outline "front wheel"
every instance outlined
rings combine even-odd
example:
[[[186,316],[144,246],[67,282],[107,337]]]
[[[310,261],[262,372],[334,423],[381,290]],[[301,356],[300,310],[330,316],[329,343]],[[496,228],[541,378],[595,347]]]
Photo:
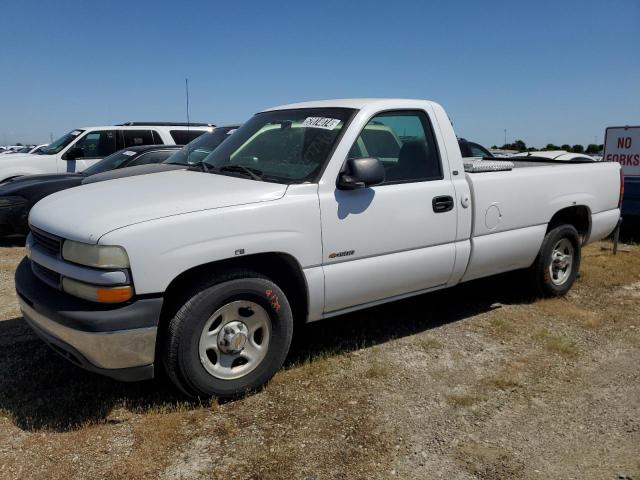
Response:
[[[581,240],[577,231],[572,225],[561,225],[548,232],[545,237],[537,257],[530,270],[533,282],[539,294],[548,297],[565,295],[570,289],[575,281],[579,270],[581,258]]]
[[[217,396],[222,397],[233,397],[258,388],[268,381],[282,365],[288,352],[293,332],[293,317],[289,303],[284,293],[275,283],[255,272],[238,270],[211,279],[187,294],[187,299],[169,322],[164,349],[164,362],[166,371],[173,382],[188,395],[199,397]]]

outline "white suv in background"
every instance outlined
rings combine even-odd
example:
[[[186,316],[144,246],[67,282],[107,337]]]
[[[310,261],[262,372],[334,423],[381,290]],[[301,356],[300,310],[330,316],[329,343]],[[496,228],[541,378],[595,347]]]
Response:
[[[119,150],[133,146],[153,144],[184,145],[202,134],[213,130],[214,124],[196,123],[189,124],[160,122],[129,122],[120,125],[77,128],[66,134],[34,154],[16,154],[3,156],[0,166],[0,182],[19,176],[38,174],[73,172],[80,172],[105,157]]]

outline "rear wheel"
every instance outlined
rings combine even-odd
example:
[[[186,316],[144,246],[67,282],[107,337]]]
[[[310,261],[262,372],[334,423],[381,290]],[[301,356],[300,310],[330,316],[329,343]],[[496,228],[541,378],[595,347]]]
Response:
[[[566,294],[570,289],[575,281],[579,270],[581,258],[581,240],[577,231],[572,225],[561,225],[549,231],[545,237],[539,253],[530,270],[533,282],[539,294],[543,296],[560,296]]]
[[[288,352],[293,332],[293,319],[290,305],[284,293],[275,283],[255,272],[244,270],[235,270],[212,279],[201,286],[195,287],[187,294],[184,302],[169,322],[164,349],[164,364],[170,378],[178,387],[190,396],[205,397],[211,396],[232,397],[260,387],[269,380],[282,365]]]

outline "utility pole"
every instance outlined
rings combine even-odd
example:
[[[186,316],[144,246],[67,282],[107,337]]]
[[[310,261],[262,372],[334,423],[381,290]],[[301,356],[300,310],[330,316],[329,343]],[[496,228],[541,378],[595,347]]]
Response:
[[[507,143],[507,130],[505,127],[504,132],[504,144],[502,145],[506,145]]]
[[[189,88],[188,77],[185,77],[185,82],[186,102],[186,108],[187,124],[187,128],[191,127],[190,126],[190,122],[189,101]]]

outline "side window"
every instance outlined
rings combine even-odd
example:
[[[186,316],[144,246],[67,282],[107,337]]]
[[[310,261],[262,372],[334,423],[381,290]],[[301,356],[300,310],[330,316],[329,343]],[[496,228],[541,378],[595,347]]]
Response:
[[[103,158],[115,152],[117,148],[116,145],[116,131],[98,131],[96,132],[90,132],[87,134],[76,143],[73,148],[80,148],[83,152],[82,156],[77,158]]]
[[[153,135],[151,130],[123,130],[124,148],[136,146],[147,145],[152,145],[155,143],[154,140]]]
[[[349,152],[348,157],[351,158],[363,158],[365,155],[360,145],[361,141],[359,138],[353,145]]]
[[[442,178],[441,163],[427,114],[421,111],[394,111],[380,114],[370,120],[361,133],[358,141],[362,142],[367,152],[367,156],[378,158],[384,166],[386,171],[386,183],[393,183],[430,180]],[[350,152],[350,158],[356,158],[356,152],[355,145]]]
[[[464,158],[472,157],[474,156],[472,150],[468,141],[462,138],[459,138],[458,141],[459,147],[461,152],[461,156]]]
[[[171,130],[170,133],[171,136],[177,145],[185,145],[196,138],[205,133],[205,131],[199,130]]]
[[[154,130],[152,131],[153,139],[153,144],[160,145],[164,144],[164,142],[158,131]]]
[[[160,163],[167,159],[176,150],[164,150],[160,151],[154,151],[143,154],[138,157],[127,165],[127,167],[141,165]]]
[[[489,157],[493,155],[487,150],[483,147],[475,143],[469,142],[469,146],[471,150],[473,158],[474,157],[484,157],[486,156]]]

